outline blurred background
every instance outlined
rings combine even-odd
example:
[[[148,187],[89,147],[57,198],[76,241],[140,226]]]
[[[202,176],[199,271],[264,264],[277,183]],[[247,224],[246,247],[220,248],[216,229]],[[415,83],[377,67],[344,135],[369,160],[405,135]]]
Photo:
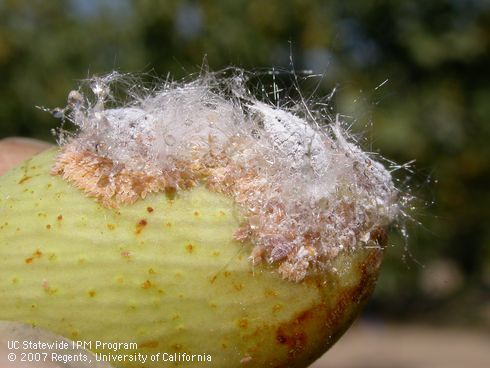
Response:
[[[315,367],[437,367],[443,364],[418,365],[398,351],[395,363],[385,359],[388,345],[398,349],[407,336],[414,337],[402,345],[407,352],[436,342],[441,343],[440,360],[452,346],[490,346],[490,0],[375,1],[269,0],[166,1],[88,0],[46,1],[0,0],[0,138],[17,135],[55,142],[51,132],[60,122],[34,106],[64,106],[68,91],[75,89],[82,78],[112,71],[149,73],[165,78],[169,73],[175,80],[200,71],[205,59],[210,70],[218,70],[230,65],[258,71],[266,88],[272,83],[266,72],[272,70],[291,70],[291,57],[296,69],[323,76],[304,86],[306,96],[316,88],[316,97],[329,103],[334,111],[344,114],[354,133],[363,133],[361,144],[366,148],[400,164],[415,160],[413,173],[403,169],[396,172],[401,187],[415,196],[408,223],[408,241],[394,230],[376,291],[361,320]],[[286,88],[292,79],[277,77]]]

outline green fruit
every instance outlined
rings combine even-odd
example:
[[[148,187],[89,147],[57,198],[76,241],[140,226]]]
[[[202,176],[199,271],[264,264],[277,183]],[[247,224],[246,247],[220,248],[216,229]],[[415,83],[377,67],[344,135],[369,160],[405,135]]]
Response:
[[[252,251],[252,243],[235,241],[233,235],[243,221],[231,198],[211,191],[200,185],[171,197],[161,192],[116,209],[104,207],[59,177],[50,175],[56,151],[50,150],[26,162],[0,179],[0,320],[19,321],[35,325],[74,340],[137,343],[137,349],[112,351],[113,356],[119,355],[168,353],[167,358],[180,357],[179,367],[194,367],[200,364],[212,367],[305,367],[316,359],[336,341],[354,319],[373,288],[382,254],[379,248],[360,247],[352,252],[345,251],[335,258],[330,271],[313,273],[298,283],[282,279],[275,267],[264,262],[254,266],[248,259]],[[163,367],[162,361],[152,363],[149,358],[144,365],[139,362],[113,362],[114,367]],[[199,354],[212,362],[185,361],[185,355]],[[109,349],[91,349],[109,354]]]

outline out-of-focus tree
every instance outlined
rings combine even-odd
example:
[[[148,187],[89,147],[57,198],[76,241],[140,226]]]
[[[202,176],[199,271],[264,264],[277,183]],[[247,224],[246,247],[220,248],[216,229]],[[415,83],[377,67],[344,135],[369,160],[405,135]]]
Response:
[[[59,123],[34,106],[39,105],[50,107],[63,105],[68,91],[77,86],[77,81],[89,75],[106,73],[112,70],[148,72],[164,77],[170,72],[176,79],[199,70],[205,57],[212,71],[231,65],[262,71],[272,67],[291,69],[291,57],[296,69],[324,74],[318,92],[327,94],[337,85],[334,110],[349,116],[354,132],[368,131],[365,146],[401,164],[416,159],[416,174],[401,170],[397,173],[404,187],[419,198],[410,214],[420,225],[412,224],[407,252],[401,237],[393,236],[394,247],[389,249],[387,260],[372,307],[373,311],[417,313],[422,314],[444,304],[447,312],[458,311],[459,301],[483,301],[490,288],[490,144],[490,73],[490,0],[389,1],[256,0],[178,1],[80,0],[54,1],[0,0],[0,136],[21,135],[53,140],[49,131]]]

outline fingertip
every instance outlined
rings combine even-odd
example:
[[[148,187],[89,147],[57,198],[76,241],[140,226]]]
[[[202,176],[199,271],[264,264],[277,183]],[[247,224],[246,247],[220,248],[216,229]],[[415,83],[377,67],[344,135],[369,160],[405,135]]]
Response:
[[[46,142],[29,138],[17,137],[9,137],[0,140],[0,175],[2,175],[12,167],[40,152],[41,152],[53,146]]]

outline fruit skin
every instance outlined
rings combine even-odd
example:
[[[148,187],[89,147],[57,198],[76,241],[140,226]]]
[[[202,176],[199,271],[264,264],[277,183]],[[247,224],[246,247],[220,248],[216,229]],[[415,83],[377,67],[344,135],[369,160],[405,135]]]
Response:
[[[201,186],[171,198],[162,193],[152,195],[131,205],[113,209],[103,207],[58,177],[49,174],[57,150],[50,150],[27,161],[0,178],[0,320],[20,321],[34,324],[74,340],[138,343],[138,352],[146,354],[165,353],[209,354],[211,363],[181,362],[177,366],[192,367],[202,363],[212,367],[305,367],[327,350],[349,326],[373,290],[383,251],[375,247],[342,254],[333,263],[338,273],[322,272],[297,283],[281,279],[274,267],[265,265],[252,266],[248,259],[253,245],[234,241],[233,234],[240,224],[241,218],[229,198],[209,191]],[[112,363],[117,367],[141,367],[140,363]],[[148,360],[144,366],[161,367],[162,361],[153,363]],[[130,354],[136,351],[120,350],[114,354]]]

